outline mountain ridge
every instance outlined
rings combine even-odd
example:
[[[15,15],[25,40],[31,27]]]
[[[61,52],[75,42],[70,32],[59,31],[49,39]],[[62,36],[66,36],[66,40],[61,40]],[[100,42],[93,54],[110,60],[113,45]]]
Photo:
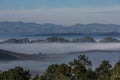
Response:
[[[0,49],[0,60],[24,60],[26,58],[24,56],[25,54],[18,53],[6,50]]]
[[[30,22],[26,23],[22,22],[18,21],[20,22],[9,22],[5,21],[7,22],[0,22],[0,34],[4,33],[19,34],[31,34],[29,33],[34,34],[44,34],[59,33],[97,33],[95,32],[102,33],[116,32],[120,32],[120,25],[116,24],[104,24],[98,23],[84,24],[80,24],[80,23],[68,26],[61,25],[51,24],[53,23],[39,24]]]

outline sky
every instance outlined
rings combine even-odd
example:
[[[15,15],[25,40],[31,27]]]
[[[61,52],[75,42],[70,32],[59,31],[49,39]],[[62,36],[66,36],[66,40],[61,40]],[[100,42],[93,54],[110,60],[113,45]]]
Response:
[[[120,0],[0,0],[0,21],[15,21],[32,22],[44,24],[45,23],[50,23],[66,25],[70,25],[78,23],[84,24],[93,23],[97,23],[114,24],[120,24]]]

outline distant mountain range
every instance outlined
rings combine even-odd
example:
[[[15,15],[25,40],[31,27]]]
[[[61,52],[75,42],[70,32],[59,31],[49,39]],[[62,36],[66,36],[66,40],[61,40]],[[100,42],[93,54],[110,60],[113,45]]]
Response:
[[[76,34],[80,33],[78,34],[82,33],[80,34],[85,33],[113,33],[115,34],[120,32],[120,25],[112,24],[101,24],[95,23],[83,25],[84,24],[77,24],[69,26],[57,25],[49,23],[45,24],[28,23],[21,22],[0,22],[0,34],[8,33],[15,34],[54,34],[58,33],[56,34],[61,33],[59,34],[63,33],[65,34],[67,33],[71,33],[73,34],[76,33],[74,34],[78,33]]]

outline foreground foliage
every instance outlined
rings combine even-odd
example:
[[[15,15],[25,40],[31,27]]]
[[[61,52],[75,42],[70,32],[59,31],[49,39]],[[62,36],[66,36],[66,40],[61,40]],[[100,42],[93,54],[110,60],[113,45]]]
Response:
[[[28,70],[23,70],[23,68],[17,67],[13,69],[10,69],[7,71],[0,73],[0,80],[28,80],[32,77],[29,76],[31,76]]]
[[[2,72],[0,74],[0,80],[120,80],[120,61],[117,62],[113,68],[110,63],[108,62],[110,61],[103,60],[101,64],[96,68],[94,69],[96,70],[92,70],[92,64],[90,60],[85,55],[81,55],[76,59],[75,59],[71,62],[68,63],[70,64],[54,64],[50,65],[44,73],[45,74],[39,75],[41,76],[37,75],[36,76],[31,78],[31,76],[28,70],[24,70],[23,68],[17,67],[13,69],[9,69],[8,71]]]

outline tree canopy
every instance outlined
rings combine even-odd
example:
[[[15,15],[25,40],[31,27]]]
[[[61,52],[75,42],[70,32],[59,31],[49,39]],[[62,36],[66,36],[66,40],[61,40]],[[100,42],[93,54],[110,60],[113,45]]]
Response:
[[[74,61],[69,62],[69,64],[54,64],[50,65],[42,75],[39,75],[39,74],[33,77],[30,73],[29,70],[24,70],[23,68],[19,67],[13,68],[15,69],[10,69],[6,71],[0,72],[0,80],[120,80],[120,61],[118,61],[112,68],[112,65],[108,62],[110,61],[103,60],[101,64],[96,68],[95,69],[94,71],[92,68],[92,64],[88,57],[84,56],[86,55],[81,55],[79,56],[77,57],[79,58],[72,60]]]

